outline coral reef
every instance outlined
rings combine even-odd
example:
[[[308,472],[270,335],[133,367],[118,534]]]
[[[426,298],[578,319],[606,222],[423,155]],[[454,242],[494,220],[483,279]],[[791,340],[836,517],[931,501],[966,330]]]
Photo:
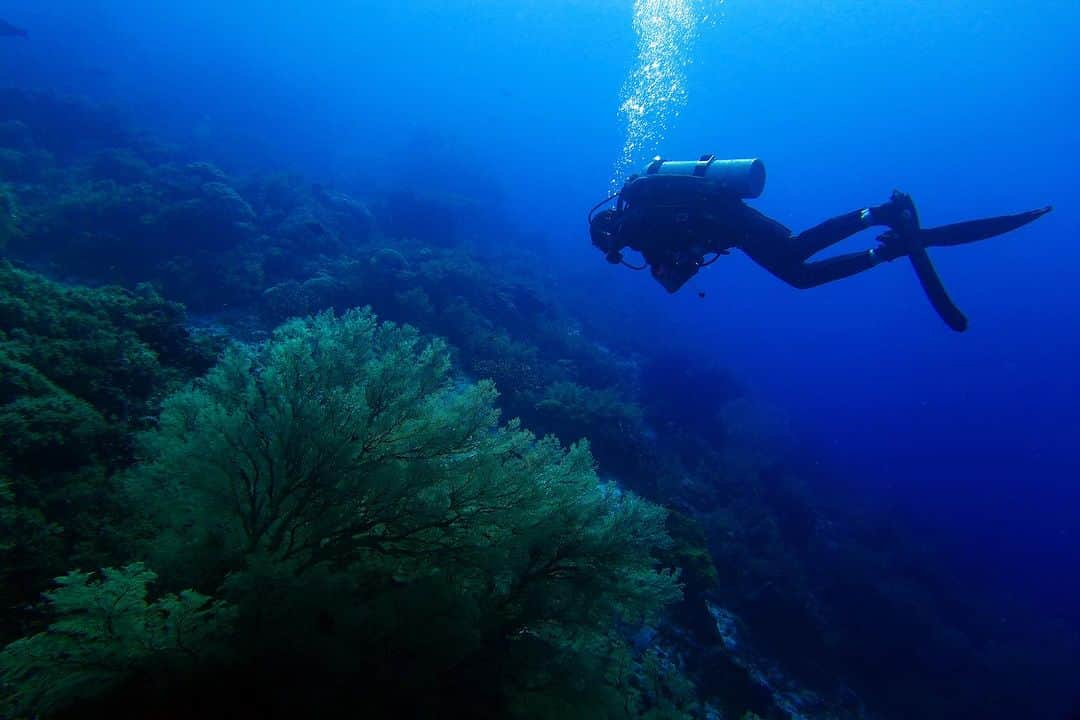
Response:
[[[0,266],[0,640],[49,632],[40,610],[26,610],[51,579],[74,568],[117,567],[99,581],[84,574],[64,576],[88,608],[121,584],[132,589],[133,613],[166,613],[190,587],[238,612],[225,648],[276,655],[258,641],[296,642],[311,661],[308,674],[290,665],[172,685],[146,656],[135,675],[115,675],[111,695],[155,711],[170,692],[248,689],[304,681],[326,689],[327,704],[352,688],[324,687],[337,662],[361,663],[385,692],[431,700],[453,684],[488,703],[480,679],[497,688],[504,714],[571,717],[572,704],[596,710],[618,696],[626,714],[785,717],[1021,716],[1033,689],[1059,681],[1040,658],[1066,656],[1064,636],[1018,638],[956,599],[965,594],[910,534],[822,492],[815,464],[801,457],[714,359],[661,351],[614,327],[596,304],[555,283],[533,252],[544,242],[506,225],[474,198],[390,189],[380,194],[321,186],[289,173],[246,176],[132,132],[116,113],[45,95],[0,90],[0,252],[22,264]],[[561,522],[599,549],[616,531],[573,510],[623,508],[625,489],[674,511],[663,520],[647,511],[649,534],[663,525],[673,540],[650,551],[631,542],[634,559],[608,548],[618,562],[643,562],[647,554],[680,569],[685,593],[656,624],[564,626],[491,609],[520,575],[567,539],[553,534]],[[431,458],[391,443],[377,456],[357,454],[346,420],[380,400],[354,384],[356,377],[380,378],[394,387],[403,424],[474,448]],[[324,459],[339,477],[355,479],[357,456],[374,475],[288,510],[306,485],[289,495],[249,494],[245,513],[221,504],[255,473],[261,482]],[[460,492],[486,498],[494,478],[520,494],[526,476],[574,489],[579,494],[546,520],[511,509],[480,522]],[[579,577],[583,588],[547,584],[512,610],[546,612],[556,600],[571,609],[613,613],[619,603]],[[222,345],[189,329],[214,328],[256,345],[231,350],[206,380],[171,395],[162,414],[160,399],[214,364]],[[351,537],[340,512],[362,489],[386,522]],[[523,623],[506,647],[494,649],[485,635],[497,617]],[[320,312],[361,307],[418,330],[376,324],[372,315],[350,313],[344,326]],[[280,622],[299,617],[295,635],[260,635],[255,617]],[[374,620],[392,629],[401,644],[385,648],[378,632],[342,646]],[[433,668],[441,687],[395,685]],[[513,495],[518,505],[553,510],[541,497]],[[595,577],[622,591],[626,585],[601,569]],[[128,564],[141,559],[160,577],[151,588],[145,569]],[[346,608],[315,598],[364,598]],[[471,473],[468,485],[450,483],[451,470]],[[461,439],[471,417],[486,430]],[[521,425],[493,422],[495,408]],[[596,485],[591,456],[600,477],[619,486]],[[461,517],[444,528],[448,507]],[[496,661],[514,672],[491,674]],[[138,451],[132,438],[150,429]]]
[[[146,460],[125,479],[133,510],[146,515],[146,553],[169,586],[206,587],[221,596],[217,602],[191,589],[148,602],[145,584],[154,577],[140,565],[105,572],[102,583],[83,573],[68,574],[48,597],[58,618],[42,633],[17,641],[0,654],[0,682],[15,691],[2,694],[15,712],[53,711],[73,702],[113,704],[132,690],[122,683],[138,672],[140,693],[156,686],[161,708],[202,691],[175,660],[247,678],[280,712],[303,681],[304,709],[320,708],[318,688],[329,686],[334,702],[384,703],[404,714],[497,717],[593,716],[638,717],[661,704],[623,677],[634,665],[631,650],[611,623],[656,621],[664,606],[680,597],[675,573],[658,569],[651,553],[667,546],[662,509],[597,481],[586,445],[565,449],[552,439],[538,440],[515,423],[499,426],[492,384],[462,385],[452,377],[449,355],[440,340],[425,341],[411,328],[379,323],[369,311],[350,311],[338,320],[328,313],[287,323],[258,351],[233,346],[206,378],[166,399],[159,425],[144,437]],[[656,686],[680,687],[672,671],[643,661],[639,671]],[[223,695],[215,684],[218,702],[240,709],[248,700],[245,693]],[[334,679],[347,673],[353,688],[335,687]],[[290,667],[297,675],[291,681],[275,675]]]
[[[164,300],[146,285],[133,292],[117,288],[90,289],[66,287],[0,260],[0,446],[0,473],[7,477],[8,509],[6,542],[0,549],[0,594],[4,607],[14,607],[33,599],[53,576],[67,569],[68,563],[97,562],[117,551],[118,536],[114,531],[123,514],[110,495],[112,471],[133,461],[131,435],[153,419],[160,394],[212,364],[220,342],[211,337],[195,338],[183,326],[183,308]],[[0,617],[0,638],[8,637],[16,618]]]
[[[191,672],[200,665],[212,662],[223,652],[220,639],[227,637],[236,613],[227,604],[189,590],[148,601],[148,586],[157,576],[138,562],[121,569],[105,569],[100,580],[89,573],[71,572],[57,579],[57,588],[44,594],[57,615],[46,631],[12,642],[0,655],[0,676],[5,694],[0,704],[12,717],[53,715],[91,697],[107,693],[129,680],[141,668],[155,667],[172,673]]]

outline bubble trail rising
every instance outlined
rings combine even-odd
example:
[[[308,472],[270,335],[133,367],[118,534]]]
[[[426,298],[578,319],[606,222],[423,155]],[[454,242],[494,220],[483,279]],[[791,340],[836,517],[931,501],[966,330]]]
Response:
[[[677,117],[687,100],[686,67],[691,62],[693,46],[700,22],[709,20],[703,13],[703,0],[634,0],[634,28],[638,38],[637,60],[620,93],[620,112],[626,128],[626,138],[621,156],[616,164],[611,184],[612,192],[619,189],[632,169],[638,167],[659,148],[673,118]]]

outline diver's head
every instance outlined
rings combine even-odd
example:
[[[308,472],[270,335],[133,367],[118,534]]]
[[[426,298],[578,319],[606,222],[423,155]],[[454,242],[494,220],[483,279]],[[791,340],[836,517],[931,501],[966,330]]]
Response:
[[[619,263],[622,259],[618,238],[619,213],[614,209],[608,209],[594,215],[590,221],[590,232],[592,244],[604,253],[607,260],[612,263]]]

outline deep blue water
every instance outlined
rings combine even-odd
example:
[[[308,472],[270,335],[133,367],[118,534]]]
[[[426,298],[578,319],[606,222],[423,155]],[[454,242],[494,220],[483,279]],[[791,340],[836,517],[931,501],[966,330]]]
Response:
[[[584,211],[604,195],[623,141],[618,92],[636,57],[630,0],[467,0],[394,3],[327,1],[148,3],[56,0],[47,2],[0,2],[0,16],[30,28],[30,40],[0,43],[3,83],[50,88],[115,102],[153,126],[244,167],[291,168],[356,189],[410,185],[490,199],[493,210],[544,248],[549,271],[590,318],[604,318],[648,345],[680,347],[718,360],[791,422],[791,431],[858,500],[893,508],[940,545],[956,574],[1000,612],[1002,624],[1059,618],[1080,629],[1080,378],[1079,213],[1077,209],[1080,5],[1062,0],[806,1],[795,3],[725,2],[700,29],[687,75],[688,102],[658,151],[668,157],[759,156],[769,168],[768,187],[755,206],[797,230],[839,213],[883,201],[895,186],[913,194],[925,226],[1055,204],[1055,212],[1030,227],[984,243],[933,253],[952,296],[972,320],[968,333],[952,334],[934,315],[902,260],[855,278],[806,292],[790,289],[737,254],[716,263],[679,295],[669,296],[645,274],[607,266],[587,242]],[[873,236],[850,240],[842,249],[868,246]]]

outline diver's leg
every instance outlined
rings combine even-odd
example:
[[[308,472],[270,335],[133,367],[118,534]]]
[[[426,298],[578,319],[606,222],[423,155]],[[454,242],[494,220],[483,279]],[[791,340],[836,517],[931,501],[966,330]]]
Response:
[[[894,189],[889,200],[882,204],[854,211],[828,220],[799,234],[793,240],[803,260],[830,246],[850,237],[867,228],[874,226],[887,226],[897,232],[918,228],[918,215],[910,195]]]
[[[852,236],[865,229],[875,226],[885,226],[897,231],[907,228],[918,228],[918,218],[913,201],[908,194],[894,190],[889,200],[882,204],[858,210],[827,220],[816,226],[804,231],[794,238],[794,242],[801,255],[801,259],[805,260],[824,249]]]
[[[824,249],[852,236],[865,229],[877,224],[874,220],[871,212],[867,209],[863,209],[844,214],[827,220],[794,236],[792,242],[795,251],[801,260],[805,260]]]
[[[986,218],[920,230],[919,238],[924,246],[950,246],[964,244],[985,239],[1006,233],[1034,221],[1052,209],[1050,206],[1043,208],[1013,215]]]
[[[846,254],[811,263],[799,262],[776,264],[761,262],[750,253],[746,253],[770,273],[796,288],[807,289],[861,273],[874,267],[886,260],[873,250]]]
[[[793,235],[787,227],[752,208],[743,205],[739,225],[745,233],[745,242],[739,242],[739,247],[750,243],[757,245],[756,252],[759,256],[765,254],[775,255],[783,261],[805,260],[820,251],[873,225],[882,223],[876,222],[871,209],[857,210],[828,220],[797,235]]]
[[[864,209],[828,221],[795,237],[784,226],[755,211],[747,218],[756,221],[746,225],[746,233],[736,246],[751,258],[754,262],[794,287],[809,288],[862,272],[884,261],[895,259],[903,253],[895,243],[872,250],[842,255],[810,263],[806,262],[807,258],[822,249],[876,223],[866,217],[870,212]]]

